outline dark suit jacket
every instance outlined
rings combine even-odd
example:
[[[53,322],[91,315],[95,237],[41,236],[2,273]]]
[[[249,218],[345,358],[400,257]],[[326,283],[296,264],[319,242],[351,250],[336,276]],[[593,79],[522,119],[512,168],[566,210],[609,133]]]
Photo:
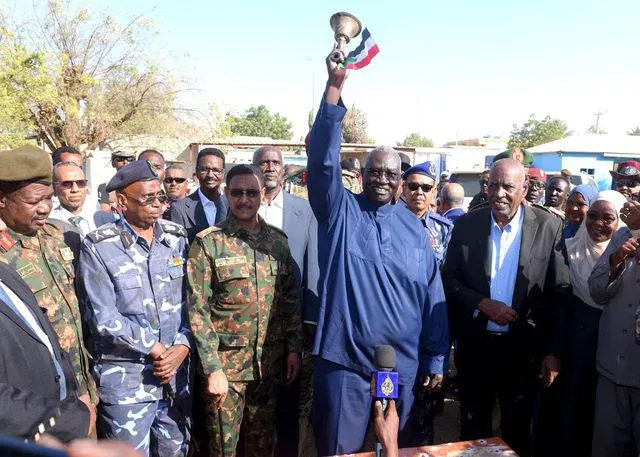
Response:
[[[67,398],[60,401],[59,379],[48,349],[23,320],[4,302],[0,299],[0,429],[3,434],[29,439],[33,438],[40,424],[44,424],[46,432],[66,442],[76,438],[88,436],[89,410],[77,397],[77,387],[72,366],[67,354],[60,348],[57,336],[46,317],[46,311],[38,307],[36,300],[30,289],[11,268],[0,262],[0,278],[32,311],[41,327],[49,337],[54,354],[64,371],[67,389]],[[55,425],[51,428],[49,420],[55,417]]]
[[[187,231],[189,243],[191,244],[197,233],[209,227],[205,212],[197,191],[196,191],[183,199],[173,202],[170,211],[170,220],[183,226]],[[215,204],[217,210],[216,215],[216,224],[226,219],[228,210],[228,202],[225,196],[222,194]]]
[[[517,320],[510,325],[510,333],[522,334],[526,340],[530,340],[536,350],[546,354],[561,352],[561,321],[564,314],[563,308],[569,293],[569,270],[562,237],[562,224],[560,219],[539,208],[523,206],[524,216],[518,269],[512,303],[513,308],[518,314]],[[465,340],[472,346],[479,333],[486,332],[488,319],[482,312],[474,316],[478,303],[485,298],[490,298],[491,264],[491,223],[490,208],[486,207],[471,212],[461,217],[455,225],[442,273],[442,278],[449,307],[461,347]]]
[[[318,282],[319,277],[317,235],[317,222],[308,201],[283,191],[284,212],[283,229],[287,236],[290,250],[294,261],[296,278],[300,287],[301,315],[303,322],[312,323],[317,323],[319,309]]]

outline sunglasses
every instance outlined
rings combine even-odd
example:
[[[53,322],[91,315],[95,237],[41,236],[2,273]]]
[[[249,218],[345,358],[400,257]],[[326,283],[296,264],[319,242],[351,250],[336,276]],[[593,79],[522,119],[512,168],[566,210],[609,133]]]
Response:
[[[78,188],[83,189],[87,187],[88,182],[85,178],[81,180],[72,180],[60,181],[56,184],[65,189],[69,189],[73,188],[73,185],[76,184]]]
[[[131,157],[120,156],[116,156],[114,157],[113,157],[112,161],[117,163],[122,162],[133,162],[135,158]]]
[[[615,187],[625,187],[632,188],[637,186],[639,182],[635,179],[620,179],[615,181]]]
[[[418,190],[418,189],[422,189],[423,192],[426,193],[430,192],[433,188],[433,186],[426,184],[421,184],[413,182],[409,183],[407,183],[407,186],[410,191],[414,192]]]
[[[162,204],[168,201],[168,197],[166,194],[162,193],[145,197],[136,197],[123,193],[126,196],[136,201],[141,205],[150,206],[157,200]]]
[[[174,178],[175,177],[167,177],[164,179],[164,183],[169,184],[176,183],[181,184],[185,182],[186,180],[186,178],[182,178],[178,177]]]
[[[260,192],[259,190],[251,189],[230,189],[229,192],[230,196],[234,198],[239,198],[245,195],[249,198],[256,198],[260,196]]]

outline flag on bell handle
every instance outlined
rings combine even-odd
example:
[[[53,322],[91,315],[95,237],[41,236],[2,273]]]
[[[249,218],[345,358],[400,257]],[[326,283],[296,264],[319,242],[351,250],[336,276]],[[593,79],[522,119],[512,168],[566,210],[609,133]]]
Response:
[[[372,38],[367,28],[365,28],[362,33],[362,40],[356,49],[349,53],[342,65],[346,69],[351,69],[355,70],[360,69],[368,65],[373,58],[379,53],[379,48]]]

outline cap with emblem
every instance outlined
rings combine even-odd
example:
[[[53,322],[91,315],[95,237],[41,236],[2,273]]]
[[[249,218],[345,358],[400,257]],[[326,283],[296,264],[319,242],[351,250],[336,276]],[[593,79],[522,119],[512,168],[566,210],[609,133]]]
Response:
[[[545,182],[547,181],[547,176],[545,171],[541,169],[537,168],[528,168],[527,173],[531,180],[532,179]]]
[[[420,174],[425,176],[431,179],[430,185],[435,186],[436,178],[436,172],[435,167],[433,163],[429,161],[421,163],[414,166],[405,171],[403,175],[403,179],[405,180],[411,175],[416,174]]]
[[[134,160],[136,156],[134,151],[128,151],[119,150],[115,151],[112,151],[111,156],[112,158],[119,157],[134,158]]]
[[[520,161],[524,167],[529,167],[533,165],[533,155],[526,150],[519,147],[515,147],[502,152],[494,157],[493,162],[494,163],[499,160],[509,158]]]
[[[28,181],[39,182],[49,185],[52,183],[52,162],[48,153],[37,147],[30,145],[24,145],[16,149],[7,150],[0,152],[0,181],[7,182],[17,182]]]
[[[158,180],[158,174],[147,160],[139,160],[126,165],[116,172],[116,173],[106,186],[106,191],[110,192],[121,189],[135,182],[142,181]]]
[[[629,161],[623,162],[619,164],[616,171],[610,171],[611,176],[615,179],[627,178],[631,177],[636,179],[640,178],[640,162],[634,161]]]

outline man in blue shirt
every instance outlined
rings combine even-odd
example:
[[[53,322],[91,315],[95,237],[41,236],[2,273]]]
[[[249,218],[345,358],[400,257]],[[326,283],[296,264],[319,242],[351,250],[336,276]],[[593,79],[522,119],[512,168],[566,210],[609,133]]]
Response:
[[[321,302],[315,345],[313,424],[319,456],[356,452],[363,446],[371,409],[369,382],[374,366],[373,356],[377,346],[385,344],[393,346],[397,355],[396,370],[400,375],[398,406],[401,445],[411,439],[408,417],[413,401],[413,388],[418,374],[424,388],[436,388],[441,382],[449,349],[447,310],[436,259],[422,224],[404,205],[391,205],[401,180],[401,162],[396,151],[389,147],[378,147],[368,156],[363,177],[363,193],[355,195],[344,189],[341,176],[340,153],[342,123],[346,110],[340,98],[347,73],[327,59],[329,76],[324,97],[310,135],[308,167],[308,187],[310,203],[318,221],[319,257],[321,277],[320,292]]]
[[[528,182],[524,167],[516,160],[506,158],[495,162],[491,169],[488,188],[489,204],[462,216],[455,225],[442,275],[457,339],[456,365],[460,390],[461,412],[461,440],[471,440],[492,436],[492,410],[497,397],[501,402],[501,437],[521,456],[529,455],[531,422],[534,399],[541,384],[538,375],[547,387],[552,384],[558,372],[555,358],[546,355],[560,355],[562,343],[562,318],[569,288],[568,267],[562,240],[562,225],[559,219],[540,208],[523,204]]]

